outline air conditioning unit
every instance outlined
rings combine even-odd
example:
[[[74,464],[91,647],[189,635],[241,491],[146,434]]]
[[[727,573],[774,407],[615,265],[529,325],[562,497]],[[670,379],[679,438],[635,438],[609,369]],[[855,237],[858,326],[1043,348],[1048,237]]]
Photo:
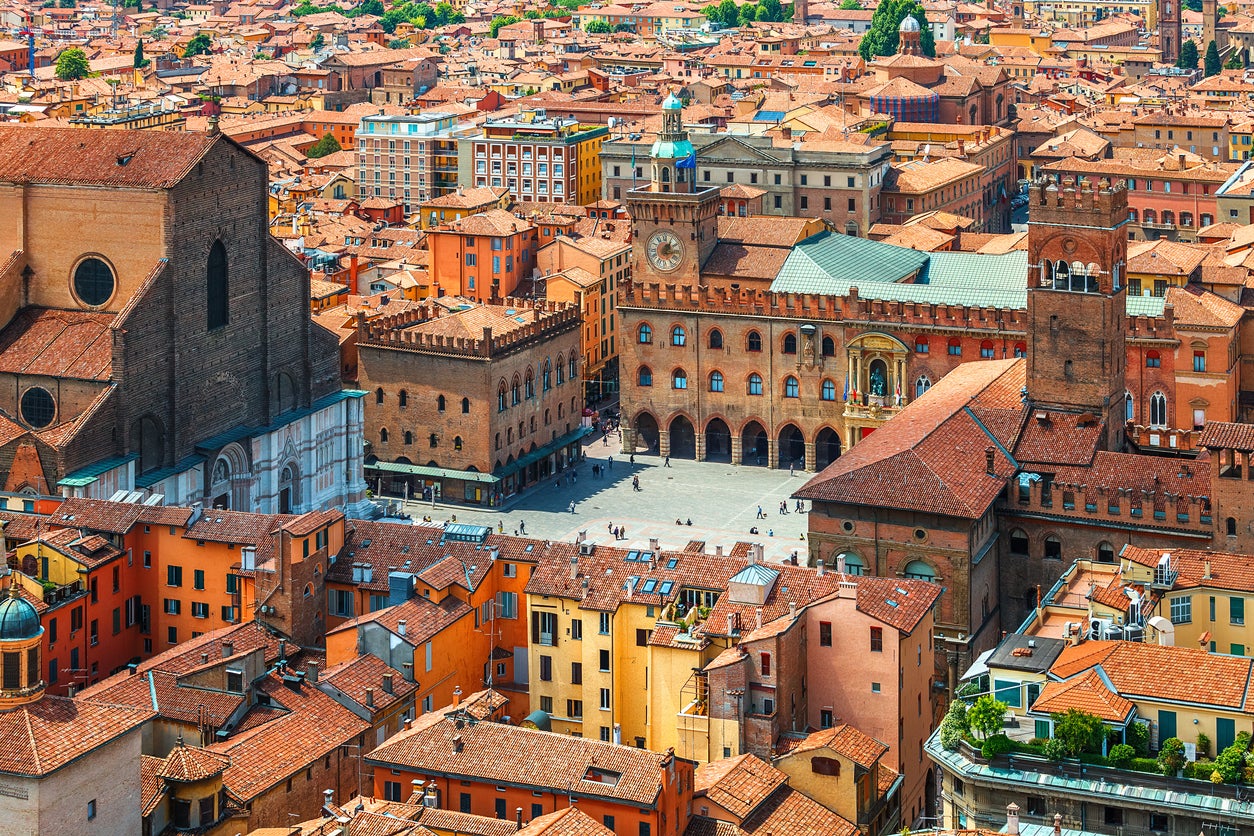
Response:
[[[1124,631],[1124,637],[1127,641],[1144,642],[1144,627],[1137,625],[1128,625]]]
[[[1092,640],[1101,640],[1105,639],[1112,625],[1109,620],[1097,619],[1091,619],[1089,637]]]

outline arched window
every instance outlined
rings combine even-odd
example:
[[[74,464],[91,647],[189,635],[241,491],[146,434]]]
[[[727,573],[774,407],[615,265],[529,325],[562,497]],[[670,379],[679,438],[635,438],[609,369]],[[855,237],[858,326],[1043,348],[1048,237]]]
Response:
[[[829,336],[825,336],[822,340],[821,347],[822,356],[827,357],[835,356],[835,343],[833,338]]]
[[[462,450],[463,445],[463,441],[461,436],[456,436],[454,440],[454,449],[458,451]]]
[[[751,352],[760,352],[762,349],[762,339],[760,333],[756,331],[750,331],[747,336],[747,350]]]
[[[752,373],[748,379],[748,395],[761,395],[763,390],[763,382],[761,376],[756,373]]]
[[[503,412],[506,408],[506,386],[503,380],[499,385],[498,392],[498,412]]]
[[[551,422],[551,412],[549,409],[545,409],[544,416],[544,423],[547,427]]]
[[[95,307],[104,306],[114,294],[115,282],[112,270],[102,259],[90,257],[82,260],[75,269],[73,280],[74,291],[80,301],[88,306]]]
[[[429,434],[429,448],[437,448],[439,442],[438,437],[436,433],[433,432]]]
[[[519,377],[515,374],[511,388],[511,405],[517,406],[521,401],[520,391],[521,393]]]
[[[542,383],[543,391],[548,392],[552,387],[552,366],[550,358],[546,358],[542,375]]]
[[[379,432],[380,442],[383,443],[388,443],[388,430],[385,428],[381,428]]]
[[[672,328],[672,346],[684,346],[686,343],[686,332],[682,326],[677,325]]]
[[[916,336],[915,341],[915,352],[919,354],[928,354],[930,348],[928,338],[925,336]]]
[[[1157,215],[1154,209],[1145,209],[1143,213],[1143,223],[1149,224],[1153,224],[1157,222]]]
[[[463,414],[470,414],[470,402],[469,398],[464,397],[461,402],[461,410]]]
[[[1125,420],[1129,422],[1133,421],[1135,416],[1135,401],[1131,392],[1125,391]]]
[[[564,416],[564,404],[559,403],[558,408],[558,420],[562,419]],[[645,385],[651,385],[651,371],[648,378],[649,383]]]
[[[651,369],[647,366],[641,366],[638,371],[637,376],[637,381],[639,386],[652,386],[652,374]],[[561,409],[559,405],[559,418],[560,416]]]
[[[501,449],[501,436],[499,432],[495,434],[494,441],[494,449],[499,450]]]
[[[1012,555],[1021,556],[1028,556],[1030,552],[1030,542],[1027,534],[1021,529],[1015,529],[1011,531],[1009,539],[1009,550]]]
[[[709,390],[712,392],[724,392],[724,378],[721,372],[717,371],[713,371],[710,375],[709,382]]]
[[[381,387],[376,389],[375,397],[375,401],[378,406],[384,403],[384,391]]]
[[[652,340],[652,327],[646,323],[642,323],[638,329],[638,341],[642,344],[649,344]]]
[[[1062,553],[1061,540],[1056,536],[1050,535],[1045,538],[1044,545],[1044,557],[1052,559],[1061,559]]]
[[[677,369],[673,371],[672,378],[672,385],[674,389],[687,389],[687,377],[686,372],[682,369]]]
[[[1060,260],[1053,265],[1053,288],[1057,290],[1068,290],[1070,287],[1070,267],[1067,262]]]
[[[307,583],[304,588],[303,595],[306,599],[312,597],[313,593],[313,586],[311,583]]]
[[[535,388],[534,375],[531,369],[528,368],[525,379],[525,399],[531,399],[535,397]]]
[[[1161,392],[1156,392],[1151,396],[1150,403],[1150,426],[1155,427],[1162,428],[1167,426],[1167,400],[1165,394]]]
[[[1232,517],[1228,517],[1225,522],[1226,534],[1228,536],[1236,536],[1237,532],[1237,521]]]
[[[795,355],[797,352],[797,339],[796,335],[792,333],[789,333],[784,336],[782,348],[784,354],[789,355]]]
[[[1015,342],[1013,349],[1013,356],[1016,358],[1022,358],[1026,357],[1026,344],[1023,342]]]
[[[962,356],[962,345],[960,337],[951,337],[948,341],[948,354],[951,356]]]
[[[1164,210],[1161,214],[1161,223],[1165,225],[1174,225],[1175,218],[1173,210]]]
[[[836,384],[831,379],[826,379],[822,382],[821,389],[821,399],[825,401],[836,401]]]
[[[1098,562],[1105,563],[1114,563],[1115,559],[1115,554],[1113,546],[1108,542],[1104,541],[1099,543],[1096,549],[1097,558]]]
[[[1145,366],[1148,368],[1157,368],[1161,367],[1161,355],[1159,351],[1151,349],[1146,352],[1145,357]]]
[[[785,398],[799,398],[799,384],[797,378],[789,376],[785,379],[784,394]]]
[[[563,355],[559,355],[556,364],[556,384],[560,386],[564,383],[564,378],[565,372],[564,367],[565,359]]]
[[[412,431],[404,431],[404,445],[412,445],[413,441],[413,435]]]
[[[577,358],[573,352],[568,361],[568,375],[570,380],[573,381],[577,378]]]
[[[903,573],[906,578],[934,582],[936,578],[935,570],[930,565],[923,561],[919,560],[914,560],[906,564]]]
[[[715,329],[715,330],[710,331],[708,338],[708,345],[710,349],[723,349],[723,336],[720,330]]]
[[[995,355],[994,343],[990,340],[982,340],[980,348],[980,357],[983,359],[993,359]]]
[[[915,397],[917,398],[922,396],[931,387],[932,383],[927,375],[922,375],[916,380],[915,387]]]
[[[207,296],[206,303],[208,328],[212,330],[227,325],[229,321],[229,287],[227,254],[221,241],[216,241],[210,250],[208,258],[206,284]]]
[[[861,557],[853,552],[846,551],[837,555],[835,562],[835,570],[840,571],[842,560],[844,573],[850,575],[861,576],[865,574],[865,564]]]

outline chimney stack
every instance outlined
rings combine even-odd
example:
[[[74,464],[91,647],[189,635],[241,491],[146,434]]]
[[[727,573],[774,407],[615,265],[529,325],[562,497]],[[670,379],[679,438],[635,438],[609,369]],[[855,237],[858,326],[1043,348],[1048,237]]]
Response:
[[[730,637],[735,632],[734,627],[735,622],[734,613],[729,612],[726,616],[727,626],[727,633]]]
[[[520,806],[516,808],[516,824],[519,829],[523,828],[523,823],[522,819],[523,815],[523,808]]]
[[[823,577],[825,574],[825,562],[821,559],[816,561],[817,577]]]
[[[985,454],[986,458],[986,472],[990,475],[995,475],[995,448],[990,446],[986,448]]]
[[[460,705],[462,691],[459,685],[454,687],[453,694],[453,706],[456,707]]]
[[[460,753],[463,748],[463,737],[459,734],[453,735],[452,742],[454,753]]]
[[[1212,573],[1211,562],[1208,560],[1204,562],[1204,569],[1203,578],[1208,580],[1212,578]]]
[[[312,684],[316,684],[318,680],[318,665],[316,661],[306,661],[306,681]]]
[[[278,647],[279,661],[281,664],[286,662],[286,638],[280,638],[278,642]]]
[[[367,687],[365,690],[365,703],[367,708],[373,708],[375,703],[374,696],[374,687]]]
[[[234,643],[231,641],[223,641],[221,645],[222,653],[222,658],[228,658],[234,655]]]
[[[570,580],[576,580],[578,576],[578,557],[574,554],[570,559]]]
[[[1053,828],[1054,836],[1061,836],[1062,832],[1062,817],[1061,813],[1055,813],[1053,823]]]
[[[323,791],[324,799],[324,804],[329,808],[334,802],[334,791],[328,788]]]
[[[843,552],[836,557],[836,572],[839,574],[845,574],[847,568],[846,563],[846,559]]]
[[[1005,833],[1009,836],[1018,836],[1019,832],[1019,806],[1012,801],[1006,808],[1007,818]]]
[[[760,630],[762,626],[762,609],[759,607],[755,609],[755,630]]]
[[[795,621],[797,617],[797,606],[796,602],[790,602],[789,605],[790,619]]]
[[[394,675],[391,673],[385,673],[382,678],[382,688],[384,692],[389,694],[393,693],[394,685]]]
[[[398,621],[397,627],[397,631],[400,636],[404,637],[406,634],[407,622],[404,618]]]

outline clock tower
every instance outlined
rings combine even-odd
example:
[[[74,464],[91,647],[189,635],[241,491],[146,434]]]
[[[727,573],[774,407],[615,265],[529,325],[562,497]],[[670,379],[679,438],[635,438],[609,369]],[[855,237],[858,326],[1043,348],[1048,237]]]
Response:
[[[671,93],[663,103],[663,127],[650,151],[650,185],[626,192],[626,204],[633,221],[633,282],[661,282],[671,284],[697,285],[702,267],[717,243],[719,188],[698,186],[695,151],[682,124],[682,102]]]

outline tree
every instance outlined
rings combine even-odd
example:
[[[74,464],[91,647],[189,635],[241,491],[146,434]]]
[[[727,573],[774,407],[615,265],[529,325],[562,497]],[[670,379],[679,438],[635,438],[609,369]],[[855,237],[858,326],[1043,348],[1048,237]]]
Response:
[[[385,10],[381,0],[365,0],[349,14],[355,16],[369,15],[379,17],[383,15]]]
[[[200,55],[210,54],[211,50],[211,40],[207,34],[201,33],[192,38],[185,49],[183,57],[188,58]]]
[[[593,20],[586,24],[584,28],[585,32],[592,34],[607,34],[612,31],[612,27],[606,22],[597,20]]]
[[[518,22],[518,18],[512,15],[496,16],[490,23],[489,30],[489,34],[491,38],[497,38],[499,31],[502,27],[511,25]]]
[[[1183,69],[1196,69],[1198,65],[1199,56],[1197,44],[1190,38],[1182,44],[1176,66]]]
[[[400,39],[394,39],[388,42],[388,48],[393,49],[405,49],[411,46],[409,39],[402,38]]]
[[[1221,63],[1216,43],[1212,40],[1208,45],[1205,53],[1204,64],[1204,77],[1210,77],[1218,74],[1221,70]]]
[[[739,8],[734,0],[720,0],[718,7],[718,21],[727,26],[736,26],[739,20]]]
[[[1232,54],[1224,64],[1224,69],[1244,69],[1244,61],[1241,52],[1238,50],[1234,50]]]
[[[627,22],[620,22],[614,26],[612,31],[616,33],[629,32],[635,32],[635,25]]]
[[[924,55],[935,57],[935,40],[922,5],[916,0],[882,0],[875,11],[870,28],[864,35],[859,45],[859,53],[864,60],[869,60],[875,56],[886,56],[895,54],[899,46],[899,28],[902,21],[906,16],[913,16],[920,25],[920,48]]]
[[[90,73],[90,67],[85,53],[81,48],[71,47],[62,52],[57,59],[55,67],[56,78],[63,80],[76,80],[86,78]]]
[[[326,133],[323,137],[306,151],[306,157],[312,159],[320,158],[342,150],[341,146],[332,134]]]
[[[62,8],[75,8],[76,4],[76,0],[59,0],[59,6]]]
[[[862,8],[859,0],[843,0],[839,8],[842,10],[859,10]]]
[[[758,21],[779,22],[784,21],[785,15],[782,5],[779,0],[760,0],[756,17]]]
[[[133,67],[137,69],[141,69],[146,67],[150,64],[150,60],[145,58],[142,38],[137,41],[137,43],[134,54],[133,63]]]
[[[975,701],[967,713],[967,720],[972,731],[978,732],[983,738],[987,738],[1002,729],[1005,715],[1008,708],[1007,704],[998,700],[990,694],[986,694]]]
[[[1183,743],[1175,736],[1162,742],[1157,759],[1158,764],[1164,775],[1170,777],[1175,776],[1186,762],[1186,755]]]
[[[1135,749],[1131,745],[1125,744],[1118,744],[1111,748],[1107,758],[1110,764],[1116,768],[1125,769],[1129,766],[1136,755]]]
[[[956,750],[962,740],[969,731],[966,702],[956,699],[951,702],[948,710],[940,726],[940,739],[943,746],[949,750]]]
[[[321,50],[325,45],[325,36],[319,31],[311,41],[310,46],[312,50]]]
[[[1094,715],[1073,708],[1064,713],[1051,715],[1054,722],[1054,737],[1062,742],[1069,756],[1076,757],[1086,751],[1093,751],[1100,747],[1104,731],[1101,719]]]

